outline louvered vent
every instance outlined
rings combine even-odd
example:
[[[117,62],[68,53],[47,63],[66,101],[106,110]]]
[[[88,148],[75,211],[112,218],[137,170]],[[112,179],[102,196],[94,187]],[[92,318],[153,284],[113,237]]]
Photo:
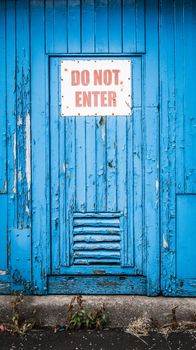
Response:
[[[105,214],[101,213],[100,214],[90,213],[86,214],[79,213],[75,213],[73,219],[73,264],[82,265],[84,264],[93,265],[93,264],[98,265],[109,264],[113,265],[120,264],[121,254],[121,246],[120,223],[120,214],[118,213]]]

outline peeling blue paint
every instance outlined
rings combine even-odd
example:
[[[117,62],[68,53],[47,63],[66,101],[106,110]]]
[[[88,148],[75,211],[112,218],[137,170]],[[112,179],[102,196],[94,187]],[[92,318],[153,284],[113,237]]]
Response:
[[[194,243],[196,238],[193,228],[195,220],[196,170],[196,91],[194,87],[195,65],[196,4],[194,0],[146,0],[73,0],[20,0],[0,0],[0,64],[1,68],[0,91],[0,225],[1,241],[0,266],[0,294],[20,291],[30,294],[79,293],[134,294],[196,296],[196,276]],[[99,58],[130,59],[132,66],[132,117],[60,117],[59,66],[62,59]]]

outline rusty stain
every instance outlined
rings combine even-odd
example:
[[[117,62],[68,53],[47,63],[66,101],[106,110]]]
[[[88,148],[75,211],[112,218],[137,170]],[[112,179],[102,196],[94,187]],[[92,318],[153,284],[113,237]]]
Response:
[[[163,239],[163,246],[166,250],[169,246],[168,243],[164,237]]]
[[[100,274],[105,274],[106,273],[105,270],[93,270],[93,273],[97,275],[97,274],[102,275]]]

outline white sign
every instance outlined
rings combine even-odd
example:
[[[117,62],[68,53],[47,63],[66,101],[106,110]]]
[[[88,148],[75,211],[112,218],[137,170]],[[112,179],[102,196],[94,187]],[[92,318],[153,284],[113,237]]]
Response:
[[[94,60],[61,60],[61,116],[94,116],[98,115],[105,116],[127,116],[131,115],[131,60]]]

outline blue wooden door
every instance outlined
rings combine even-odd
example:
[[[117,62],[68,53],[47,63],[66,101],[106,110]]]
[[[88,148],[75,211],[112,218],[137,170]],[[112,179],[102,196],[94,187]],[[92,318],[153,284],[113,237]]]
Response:
[[[63,292],[75,293],[82,292],[107,293],[104,287],[108,286],[108,293],[112,293],[112,287],[116,287],[115,293],[145,293],[145,279],[143,275],[144,238],[142,232],[142,150],[141,77],[141,57],[131,57],[130,62],[132,73],[132,98],[132,108],[133,112],[131,116],[84,116],[62,117],[60,101],[60,65],[63,58],[51,58],[50,71],[50,107],[51,173],[51,212],[52,244],[51,248],[52,264],[52,275],[65,276]],[[66,283],[71,280],[74,284]],[[121,283],[118,282],[121,277]]]

